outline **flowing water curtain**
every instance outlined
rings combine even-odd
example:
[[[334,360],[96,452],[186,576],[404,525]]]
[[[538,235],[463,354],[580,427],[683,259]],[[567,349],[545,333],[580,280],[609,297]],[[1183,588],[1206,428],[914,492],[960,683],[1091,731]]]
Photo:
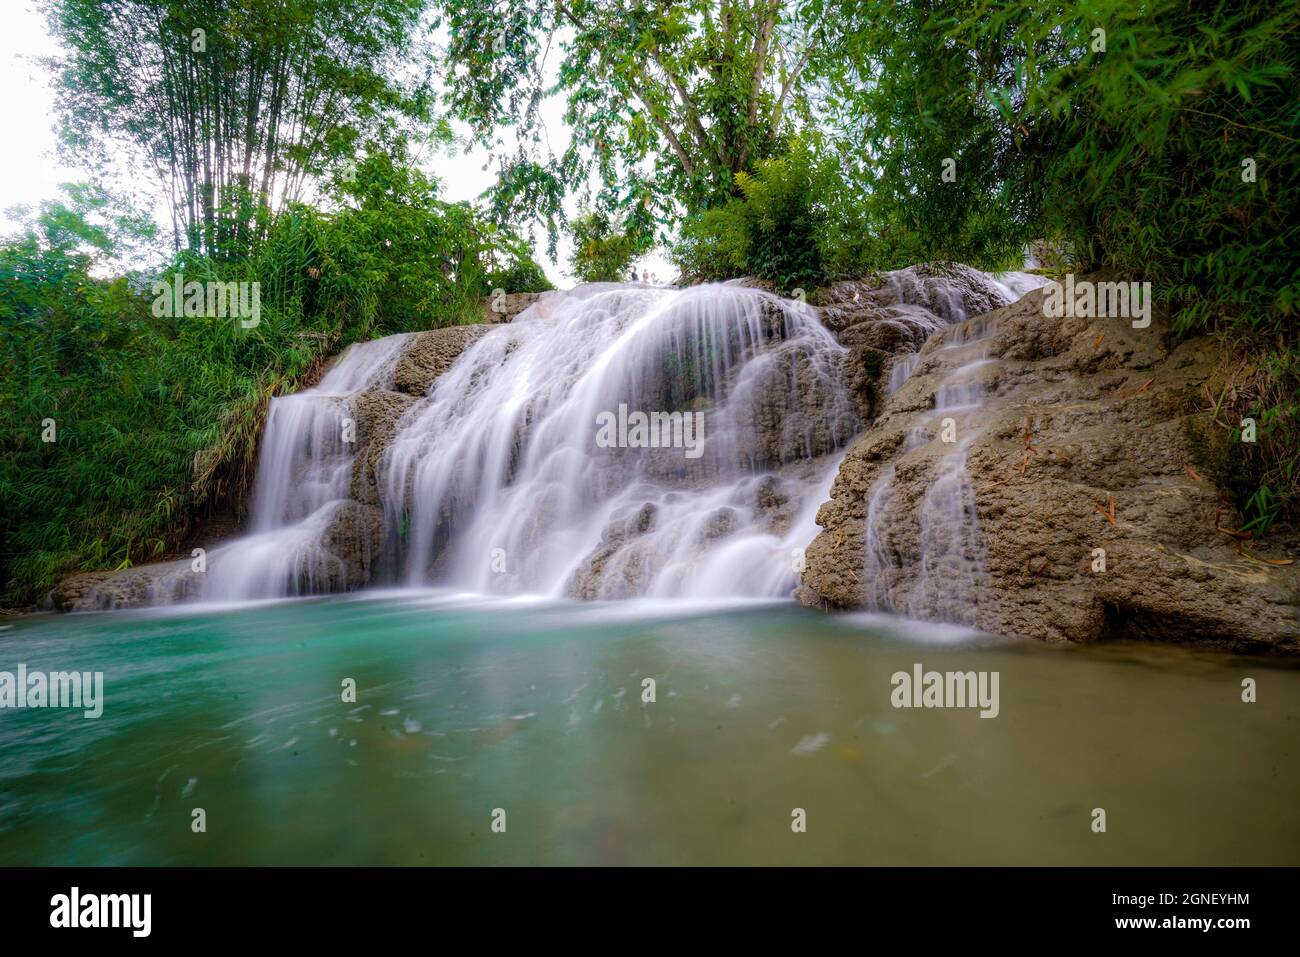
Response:
[[[789,588],[794,574],[780,556],[783,536],[763,523],[755,475],[816,455],[827,456],[857,428],[840,376],[843,350],[805,307],[742,287],[710,286],[683,291],[608,287],[575,291],[476,343],[439,382],[426,406],[410,417],[388,452],[386,501],[390,522],[408,514],[407,582],[444,581],[480,590],[609,595],[681,588],[688,572],[706,566],[715,543],[738,536],[762,547],[746,560],[771,562]],[[684,448],[600,447],[596,442],[598,417],[620,409],[695,417],[706,436],[696,458]],[[776,392],[776,407],[799,412],[800,432],[783,437],[780,418],[757,416],[751,407],[762,390]]]
[[[984,377],[994,367],[985,342],[996,333],[996,323],[982,315],[1017,299],[1046,280],[1023,273],[986,274],[961,272],[955,277],[921,275],[914,269],[886,275],[882,288],[908,305],[907,321],[928,332],[924,346],[895,363],[887,394],[896,395],[927,356],[942,353],[965,359],[934,387],[928,399],[929,412],[900,436],[901,454],[875,477],[866,495],[861,601],[867,608],[965,624],[975,624],[979,597],[986,592],[985,544],[968,463],[969,452],[983,432],[979,414],[988,387]],[[901,415],[928,398],[919,394],[899,398]],[[892,416],[891,400],[881,414]]]
[[[365,390],[392,388],[394,366],[411,337],[400,334],[351,346],[315,388],[273,399],[261,443],[251,524],[252,534],[212,550],[201,593],[217,600],[321,593],[344,590],[370,581],[364,571],[377,557],[380,527],[365,505],[352,500],[352,485],[359,439],[355,395]],[[189,586],[181,577],[175,584]]]

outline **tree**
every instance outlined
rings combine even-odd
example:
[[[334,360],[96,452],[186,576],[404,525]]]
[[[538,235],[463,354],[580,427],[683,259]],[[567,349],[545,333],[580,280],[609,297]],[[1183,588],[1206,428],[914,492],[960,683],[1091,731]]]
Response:
[[[594,206],[624,215],[633,229],[653,231],[653,211],[668,220],[721,203],[736,194],[736,174],[779,152],[793,117],[807,115],[805,73],[828,28],[820,0],[798,8],[781,0],[549,0],[535,6],[491,0],[441,0],[438,5],[450,37],[450,105],[488,143],[501,126],[516,129],[516,149],[502,153],[500,182],[494,196],[497,216],[516,219],[540,211],[554,235],[559,203],[568,190],[586,189],[593,170],[600,183]],[[547,87],[545,59],[557,44],[561,52],[557,88],[566,94],[572,142],[559,158],[545,144],[538,110]]]
[[[830,123],[846,171],[858,181],[874,227],[893,244],[905,247],[911,259],[956,259],[992,267],[1020,257],[1041,191],[1035,184],[1042,171],[1034,156],[1048,147],[1045,130],[1030,139],[999,113],[999,98],[1023,99],[1025,50],[1013,35],[990,29],[977,38],[954,35],[958,23],[988,21],[983,0],[839,0],[835,17],[841,28],[819,67],[829,92]],[[1065,40],[1047,36],[1034,52],[1040,68],[1060,57]],[[1015,4],[1019,15],[1038,16],[1035,4]]]
[[[366,141],[382,142],[396,135],[402,124],[431,122],[427,77],[404,86],[393,79],[396,64],[416,52],[414,36],[424,3],[420,0],[184,0],[42,0],[53,32],[68,52],[51,60],[65,149],[79,157],[105,161],[125,143],[163,185],[171,209],[174,243],[218,257],[245,252],[270,221],[260,213],[277,211],[302,198],[316,179],[341,168]]]
[[[588,210],[572,222],[573,248],[570,262],[573,273],[581,282],[624,281],[631,262],[637,252],[635,240],[626,230],[617,229],[608,216],[600,212]]]

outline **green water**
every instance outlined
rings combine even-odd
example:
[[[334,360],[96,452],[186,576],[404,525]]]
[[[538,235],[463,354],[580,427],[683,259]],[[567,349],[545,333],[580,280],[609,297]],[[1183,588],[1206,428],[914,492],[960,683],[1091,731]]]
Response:
[[[98,721],[67,710],[0,710],[0,864],[1300,864],[1300,764],[1296,763],[1300,672],[1276,662],[1147,647],[1064,649],[980,639],[947,629],[863,617],[827,618],[788,604],[719,607],[479,603],[410,593],[226,608],[11,619],[0,626],[0,669],[104,671],[105,706]],[[1000,714],[991,720],[965,709],[894,709],[889,676],[918,662],[928,669],[998,671]],[[1241,702],[1242,678],[1257,680],[1258,702]],[[340,700],[344,678],[357,681],[357,703]],[[1106,833],[1090,830],[1096,807],[1106,809]],[[640,700],[645,677],[656,679],[656,701]],[[791,831],[794,808],[806,811],[806,833]],[[191,830],[195,807],[206,811],[206,834]],[[491,830],[495,808],[505,810],[505,833]]]

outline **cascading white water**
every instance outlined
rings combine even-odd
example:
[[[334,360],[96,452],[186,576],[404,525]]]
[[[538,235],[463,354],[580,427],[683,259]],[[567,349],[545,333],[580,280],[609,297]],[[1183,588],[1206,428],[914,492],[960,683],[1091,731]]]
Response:
[[[948,317],[955,325],[935,352],[959,351],[961,361],[934,390],[930,415],[905,433],[902,459],[886,467],[867,494],[863,586],[863,603],[876,609],[973,625],[978,598],[985,577],[984,544],[967,463],[969,449],[983,431],[978,416],[987,389],[983,377],[993,363],[982,343],[996,331],[992,324],[979,318],[968,322],[964,310],[953,308]],[[1028,273],[1007,273],[985,277],[998,292],[994,307],[1009,304],[1046,281]],[[919,501],[907,499],[898,489],[899,470],[924,469],[929,481]],[[921,362],[920,352],[896,360],[886,394],[897,393]]]
[[[891,367],[889,380],[886,386],[885,394],[890,395],[897,391],[913,373],[919,364],[920,354],[916,352],[907,354],[899,358]]]
[[[834,472],[836,451],[859,426],[841,380],[845,352],[807,306],[738,285],[716,285],[678,289],[594,284],[548,300],[481,338],[438,380],[428,401],[408,414],[381,465],[390,527],[406,530],[397,544],[407,583],[439,582],[479,592],[613,598],[635,595],[782,595],[797,583],[790,556],[816,534],[813,517]],[[620,410],[697,415],[702,426],[702,449],[600,446],[597,420]]]
[[[408,337],[398,335],[352,345],[314,388],[272,399],[263,435],[253,500],[252,534],[212,550],[200,594],[212,599],[249,599],[324,592],[337,589],[347,578],[342,561],[324,546],[324,540],[348,503],[355,448],[351,400],[360,390],[391,385],[392,371]]]
[[[350,415],[349,398],[363,389],[387,386],[405,338],[399,335],[352,345],[314,388],[272,399],[267,415],[254,493],[252,529],[256,532],[266,532],[297,523],[330,504],[347,498],[355,445],[344,426]]]
[[[324,592],[371,582],[445,586],[482,593],[610,598],[787,596],[797,583],[800,551],[816,536],[816,511],[826,499],[845,445],[861,427],[846,382],[848,354],[809,306],[738,284],[669,288],[599,283],[552,296],[476,339],[403,416],[374,467],[380,510],[351,499],[358,461],[348,430],[358,392],[394,389],[394,368],[414,337],[394,336],[353,346],[315,388],[273,400],[262,441],[250,535],[211,550],[206,576],[178,572],[165,580],[159,596],[241,599]],[[967,429],[961,441],[930,457],[931,483],[918,508],[900,499],[891,465],[870,492],[864,589],[869,605],[906,612],[932,604],[941,589],[955,608],[972,600],[982,552],[964,458],[975,433]],[[905,270],[885,276],[883,321],[931,335],[966,319],[967,299],[958,282]],[[968,416],[979,408],[984,357],[975,351],[936,392],[933,416]],[[637,413],[677,417],[663,444],[639,442],[635,428],[615,442],[601,442],[603,420]],[[1040,282],[1034,277],[981,275],[985,300],[1001,306]],[[339,543],[374,514],[363,569]],[[989,331],[971,322],[949,332],[943,348],[966,348]],[[909,520],[917,525],[918,555],[901,555],[892,528]],[[917,353],[896,360],[886,392],[897,391],[920,363]],[[906,595],[896,587],[900,562],[918,562],[917,584]],[[932,442],[929,423],[907,437],[909,450]]]

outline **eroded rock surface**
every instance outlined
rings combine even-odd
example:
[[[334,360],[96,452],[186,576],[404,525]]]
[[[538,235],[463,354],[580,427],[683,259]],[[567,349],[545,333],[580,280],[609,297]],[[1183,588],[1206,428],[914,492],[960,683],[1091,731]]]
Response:
[[[60,612],[105,610],[141,607],[167,600],[174,594],[173,582],[182,585],[188,579],[192,579],[193,591],[197,594],[198,576],[192,572],[189,559],[171,562],[146,564],[118,571],[108,570],[76,574],[63,579],[48,595],[48,604]],[[159,591],[163,582],[168,583],[164,592]]]
[[[483,323],[488,324],[509,323],[525,310],[544,300],[553,293],[547,292],[533,292],[531,293],[512,293],[488,297],[484,302]]]
[[[413,397],[403,393],[377,389],[362,391],[352,398],[352,403],[357,426],[357,449],[354,457],[350,490],[351,498],[357,502],[371,506],[380,506],[378,467],[381,457],[391,442],[402,416],[417,400]]]
[[[319,591],[322,584],[328,592],[343,591],[362,587],[371,582],[375,563],[379,556],[385,533],[384,514],[378,507],[355,501],[346,501],[339,506],[321,537],[320,546],[323,553],[319,571],[313,576],[311,590]]]
[[[921,350],[911,377],[882,402],[878,418],[851,446],[817,522],[824,528],[809,548],[799,597],[808,605],[843,608],[884,607],[929,619],[965,621],[989,632],[1064,642],[1119,638],[1206,643],[1244,650],[1300,651],[1300,570],[1266,562],[1294,556],[1236,547],[1234,539],[1215,528],[1237,522],[1219,489],[1196,469],[1196,449],[1209,425],[1203,390],[1224,358],[1206,338],[1176,343],[1159,316],[1144,330],[1121,318],[1050,318],[1043,315],[1041,290],[1016,303],[935,334]],[[973,531],[935,560],[936,521],[924,508],[955,445],[942,442],[943,418],[953,419],[955,442],[964,444],[968,488],[957,499],[974,511]],[[976,583],[963,595],[962,576]]]
[[[458,325],[431,330],[413,335],[409,346],[394,368],[394,381],[397,390],[410,396],[421,397],[427,395],[434,380],[447,371],[464,350],[489,330],[485,325]]]

